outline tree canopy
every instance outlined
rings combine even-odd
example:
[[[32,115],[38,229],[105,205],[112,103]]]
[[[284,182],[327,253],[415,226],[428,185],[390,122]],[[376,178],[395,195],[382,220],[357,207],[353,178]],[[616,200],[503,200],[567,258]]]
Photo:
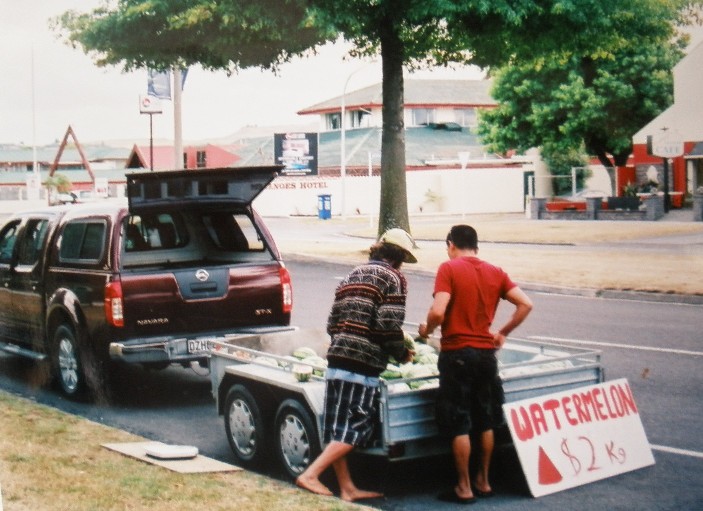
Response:
[[[182,0],[118,0],[88,13],[67,12],[57,20],[57,26],[67,32],[67,40],[93,56],[98,65],[120,65],[126,70],[145,67],[166,68],[175,65],[185,66],[198,63],[209,69],[222,69],[231,73],[246,67],[273,69],[293,56],[313,52],[319,44],[342,37],[355,44],[351,54],[379,56],[382,62],[383,78],[383,121],[379,233],[394,226],[409,230],[405,173],[403,70],[454,63],[473,64],[486,68],[534,60],[542,56],[596,55],[622,47],[635,35],[642,41],[655,39],[668,32],[677,18],[680,0],[345,0]]]
[[[632,136],[673,102],[673,78],[670,71],[683,54],[681,44],[667,39],[655,44],[640,44],[635,39],[629,46],[604,56],[574,55],[563,61],[558,59],[527,62],[497,70],[492,95],[499,105],[496,109],[482,112],[479,131],[492,151],[503,152],[513,149],[521,152],[534,147],[541,147],[545,160],[558,159],[557,155],[566,155],[580,152],[595,156],[607,168],[626,164],[632,149]]]

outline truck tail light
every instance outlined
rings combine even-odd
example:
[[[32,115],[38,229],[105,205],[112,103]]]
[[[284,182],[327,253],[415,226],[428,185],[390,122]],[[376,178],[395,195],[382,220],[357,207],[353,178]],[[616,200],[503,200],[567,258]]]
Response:
[[[282,307],[284,313],[289,313],[292,311],[293,301],[293,297],[291,280],[290,275],[288,271],[285,267],[281,267],[279,271],[282,289]]]
[[[104,302],[105,314],[108,324],[117,327],[124,327],[123,304],[123,297],[121,285],[120,281],[114,281],[109,283],[105,287]]]

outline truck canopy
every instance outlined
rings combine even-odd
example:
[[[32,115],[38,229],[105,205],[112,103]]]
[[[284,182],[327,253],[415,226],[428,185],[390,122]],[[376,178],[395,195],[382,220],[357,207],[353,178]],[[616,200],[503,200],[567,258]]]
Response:
[[[282,170],[283,166],[266,166],[220,168],[196,170],[181,170],[137,173],[127,175],[127,191],[130,214],[144,213],[155,210],[182,209],[192,206],[197,207],[199,211],[219,209],[226,207],[247,207]]]

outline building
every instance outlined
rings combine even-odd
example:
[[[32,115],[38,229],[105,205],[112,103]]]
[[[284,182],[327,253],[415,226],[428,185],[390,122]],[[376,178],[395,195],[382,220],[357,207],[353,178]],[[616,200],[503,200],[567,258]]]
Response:
[[[700,91],[703,80],[703,41],[692,48],[689,52],[673,69],[674,85],[674,103],[666,110],[639,131],[633,138],[633,164],[618,175],[621,186],[629,182],[640,188],[650,181],[656,181],[661,189],[665,181],[664,172],[664,160],[659,154],[663,152],[672,156],[666,166],[668,170],[667,180],[672,207],[681,207],[699,187],[703,186],[703,96]]]
[[[211,144],[206,144],[199,146],[186,146],[183,150],[183,169],[189,169],[227,167],[236,166],[240,158],[235,151],[241,146],[235,145],[222,146]],[[173,146],[146,146],[134,145],[125,165],[127,169],[140,169],[167,170],[176,168],[174,158],[175,158]]]
[[[406,128],[423,127],[427,126],[450,131],[459,131],[463,128],[471,129],[477,127],[477,110],[485,108],[495,108],[497,105],[490,95],[491,80],[418,80],[406,79],[404,83],[404,103],[405,111],[404,122]],[[345,118],[344,128],[350,130],[361,128],[380,128],[382,124],[382,84],[379,83],[308,107],[298,112],[299,115],[319,115],[319,132],[342,130],[342,110]]]

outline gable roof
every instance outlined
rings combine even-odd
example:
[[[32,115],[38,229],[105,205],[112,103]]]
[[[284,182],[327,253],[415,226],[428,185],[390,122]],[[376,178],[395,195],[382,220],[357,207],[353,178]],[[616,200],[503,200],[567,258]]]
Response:
[[[492,82],[488,80],[404,80],[404,103],[406,108],[444,106],[465,107],[496,106],[496,102],[490,95],[490,89]],[[345,109],[382,107],[382,84],[378,83],[365,88],[350,92],[344,95]],[[341,110],[342,96],[338,96],[296,112],[300,115],[329,113]]]

